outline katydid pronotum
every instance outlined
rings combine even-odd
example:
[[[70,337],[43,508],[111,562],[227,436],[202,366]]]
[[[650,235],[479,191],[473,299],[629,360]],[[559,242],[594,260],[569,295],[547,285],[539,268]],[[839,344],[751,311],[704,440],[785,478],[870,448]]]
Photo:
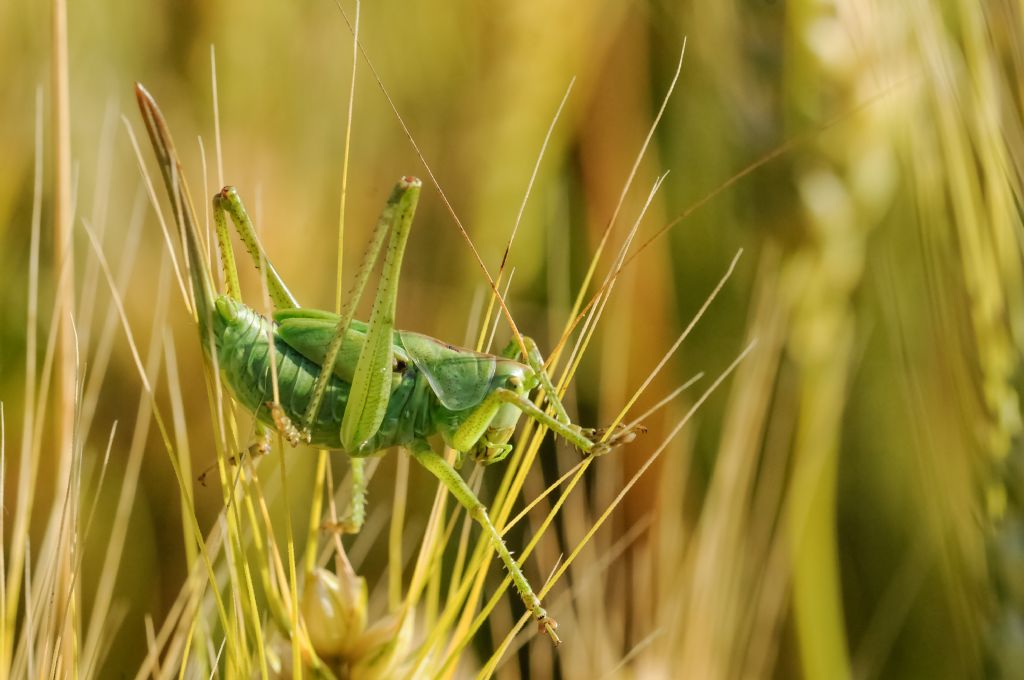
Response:
[[[427,437],[439,434],[447,446],[484,464],[499,461],[513,449],[509,442],[520,415],[525,414],[589,455],[600,455],[635,438],[636,429],[619,428],[610,433],[573,425],[556,393],[534,341],[512,344],[499,356],[474,352],[416,333],[393,329],[401,261],[422,184],[415,178],[403,177],[393,189],[373,234],[349,298],[340,314],[300,308],[261,248],[253,226],[235,189],[227,186],[212,199],[227,292],[216,296],[197,230],[197,217],[168,128],[156,103],[141,85],[136,86],[137,99],[168,190],[188,258],[202,348],[219,370],[235,399],[265,425],[276,427],[296,446],[300,441],[346,453],[354,466],[361,466],[362,459],[398,445],[444,484],[487,534],[528,610],[557,645],[556,622],[549,616],[489,518],[487,510],[454,467],[432,449]],[[258,269],[263,273],[274,312],[270,321],[242,302],[225,214],[229,216]],[[387,235],[388,245],[368,323],[351,318]],[[362,523],[365,488],[354,485],[350,530],[357,530]],[[536,388],[541,389],[553,415],[538,407],[527,396]]]

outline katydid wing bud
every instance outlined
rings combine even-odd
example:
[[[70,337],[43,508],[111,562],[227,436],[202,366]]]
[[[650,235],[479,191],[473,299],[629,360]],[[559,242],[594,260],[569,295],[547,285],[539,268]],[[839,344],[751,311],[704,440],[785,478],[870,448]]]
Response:
[[[343,572],[340,577],[325,569],[318,568],[308,577],[303,594],[301,607],[309,638],[318,655],[322,657],[346,656],[367,626],[367,587],[364,579],[352,573]]]

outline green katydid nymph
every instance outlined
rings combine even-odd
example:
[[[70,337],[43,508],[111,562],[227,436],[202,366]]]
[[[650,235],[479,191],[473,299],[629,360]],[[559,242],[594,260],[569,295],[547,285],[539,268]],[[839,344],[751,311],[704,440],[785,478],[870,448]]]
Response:
[[[212,199],[227,292],[216,296],[197,231],[195,211],[168,128],[156,103],[141,85],[136,86],[137,99],[168,190],[188,260],[202,347],[236,400],[265,425],[278,428],[294,446],[302,440],[318,447],[344,451],[357,466],[363,458],[399,445],[447,487],[488,535],[529,611],[557,644],[556,627],[490,521],[487,510],[454,467],[432,449],[427,438],[436,435],[459,454],[484,463],[500,461],[513,449],[509,442],[520,415],[527,415],[590,455],[599,455],[634,438],[638,429],[620,428],[610,434],[572,424],[552,385],[536,345],[526,337],[498,356],[461,349],[422,334],[395,330],[394,321],[401,262],[421,187],[420,180],[404,176],[393,189],[379,220],[348,300],[340,314],[300,308],[259,245],[253,225],[235,189],[227,186]],[[226,216],[230,216],[243,243],[265,278],[274,313],[269,320],[242,302]],[[364,323],[351,318],[386,238],[388,243],[369,322]],[[362,522],[365,488],[355,488],[349,529],[357,531]],[[554,416],[536,406],[528,394],[540,388]]]

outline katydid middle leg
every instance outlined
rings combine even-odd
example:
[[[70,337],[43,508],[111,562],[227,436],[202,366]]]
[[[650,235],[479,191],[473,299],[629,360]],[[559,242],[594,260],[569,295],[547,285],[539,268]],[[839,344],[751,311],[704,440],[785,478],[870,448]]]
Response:
[[[600,430],[583,428],[570,422],[563,422],[539,408],[527,398],[507,388],[498,388],[491,392],[485,399],[463,422],[453,436],[452,447],[460,451],[471,450],[499,406],[504,403],[514,404],[522,413],[548,428],[557,435],[568,441],[581,451],[592,456],[601,456],[617,446],[628,443],[634,439],[636,432],[624,429],[605,441],[599,441]]]
[[[435,452],[426,441],[418,441],[410,450],[411,455],[425,468],[441,481],[480,526],[491,542],[505,566],[525,606],[556,645],[561,642],[555,631],[557,624],[547,613],[519,566],[512,557],[503,540],[491,521],[486,508],[456,470],[442,457]]]

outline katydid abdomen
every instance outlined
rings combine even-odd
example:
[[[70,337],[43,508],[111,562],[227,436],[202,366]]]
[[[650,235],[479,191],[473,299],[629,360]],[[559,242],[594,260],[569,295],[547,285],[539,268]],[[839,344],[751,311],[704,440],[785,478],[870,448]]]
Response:
[[[216,299],[213,332],[220,372],[235,398],[267,426],[275,425],[267,402],[275,401],[274,382],[276,373],[278,403],[286,415],[297,423],[301,420],[312,397],[314,384],[321,367],[295,349],[279,335],[277,325],[239,301],[223,296]],[[394,371],[390,396],[383,422],[377,433],[356,451],[346,451],[349,455],[366,456],[396,446],[406,445],[434,434],[439,417],[449,415],[433,395],[425,378],[412,364],[404,364],[401,371]],[[322,405],[314,422],[308,424],[312,446],[344,450],[340,438],[340,429],[350,390],[350,383],[332,375],[329,380]],[[270,337],[274,337],[274,351],[270,347]],[[275,370],[271,371],[271,359],[275,362]]]

